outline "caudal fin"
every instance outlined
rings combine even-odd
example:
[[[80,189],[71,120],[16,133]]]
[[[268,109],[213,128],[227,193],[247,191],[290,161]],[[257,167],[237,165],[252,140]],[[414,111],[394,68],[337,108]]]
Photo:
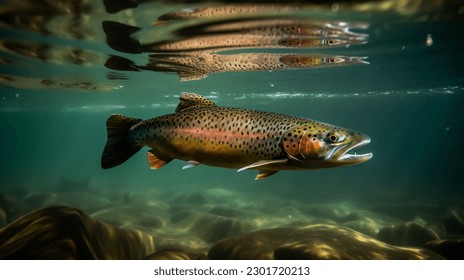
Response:
[[[141,147],[129,143],[129,129],[134,125],[142,121],[142,119],[132,118],[116,114],[111,116],[110,116],[106,123],[107,131],[107,141],[102,154],[101,163],[102,168],[106,169],[114,167],[123,163],[133,155],[139,151]]]

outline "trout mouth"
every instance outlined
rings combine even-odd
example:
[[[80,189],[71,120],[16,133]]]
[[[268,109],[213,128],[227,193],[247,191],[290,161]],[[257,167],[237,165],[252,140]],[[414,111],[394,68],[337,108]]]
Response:
[[[352,145],[349,144],[333,148],[333,150],[326,156],[326,160],[334,161],[347,164],[353,164],[365,162],[373,157],[373,153],[356,154],[356,152],[352,153],[348,153],[355,149],[366,145],[370,143],[372,140],[368,137]]]

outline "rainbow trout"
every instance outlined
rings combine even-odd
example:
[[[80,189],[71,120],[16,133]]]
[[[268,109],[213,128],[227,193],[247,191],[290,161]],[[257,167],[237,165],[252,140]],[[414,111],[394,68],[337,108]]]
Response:
[[[372,158],[372,153],[358,154],[349,152],[370,142],[370,138],[364,134],[312,120],[303,118],[268,112],[235,108],[221,107],[205,97],[191,93],[183,93],[180,97],[180,101],[174,113],[145,120],[117,115],[111,115],[106,124],[108,137],[102,156],[101,163],[103,169],[111,168],[121,164],[145,146],[152,148],[147,153],[147,159],[151,169],[158,169],[174,159],[188,161],[184,169],[201,164],[231,168],[236,168],[240,171],[256,168],[259,172],[255,179],[262,179],[272,175],[281,170],[301,170],[334,167],[362,163]]]

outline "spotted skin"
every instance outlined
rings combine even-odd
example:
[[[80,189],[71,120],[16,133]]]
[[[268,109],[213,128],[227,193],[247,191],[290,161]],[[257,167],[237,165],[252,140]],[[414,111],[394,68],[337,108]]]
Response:
[[[218,106],[208,99],[195,94],[183,94],[176,113],[161,116],[139,122],[129,128],[127,132],[127,143],[129,147],[140,147],[147,146],[152,148],[148,153],[148,161],[153,169],[159,168],[174,158],[191,162],[188,167],[200,164],[222,167],[244,169],[260,169],[259,179],[269,176],[280,170],[314,169],[359,163],[360,162],[348,162],[338,163],[326,156],[334,154],[342,155],[344,151],[339,150],[367,138],[365,135],[327,124],[308,119],[268,112]],[[108,123],[116,123],[112,118],[127,118],[122,116],[115,115],[109,118]],[[136,119],[127,119],[133,124]]]
[[[284,152],[280,146],[280,142],[284,132],[288,130],[293,126],[305,121],[297,118],[289,118],[284,115],[233,108],[227,108],[214,106],[193,110],[188,110],[178,113],[159,117],[142,122],[132,128],[130,132],[132,143],[139,146],[148,146],[156,149],[160,152],[174,158],[185,160],[196,160],[204,164],[218,166],[238,168],[265,159],[284,157]]]
[[[363,57],[354,57],[334,55],[316,54],[288,54],[264,53],[226,54],[228,55],[203,52],[194,52],[190,53],[164,55],[150,55],[150,63],[145,66],[144,69],[155,71],[168,71],[177,72],[182,81],[197,80],[204,78],[213,73],[255,71],[265,71],[331,67],[337,67],[368,63],[363,60]]]
[[[253,15],[267,13],[281,13],[299,11],[302,9],[313,9],[319,6],[312,4],[284,5],[276,4],[268,4],[264,5],[254,4],[241,4],[239,5],[231,4],[222,5],[211,7],[197,8],[190,10],[185,10],[167,13],[159,17],[159,21],[155,22],[158,24],[163,21],[184,19],[216,17],[221,18],[240,15],[240,16],[247,15]]]
[[[211,53],[215,52],[235,49],[254,48],[314,48],[346,45],[357,43],[366,43],[361,39],[352,38],[328,39],[324,37],[309,38],[299,37],[267,36],[259,34],[229,34],[219,35],[215,34],[209,35],[196,36],[193,38],[187,38],[175,41],[164,41],[144,46],[145,52],[153,52],[160,53],[204,52]]]

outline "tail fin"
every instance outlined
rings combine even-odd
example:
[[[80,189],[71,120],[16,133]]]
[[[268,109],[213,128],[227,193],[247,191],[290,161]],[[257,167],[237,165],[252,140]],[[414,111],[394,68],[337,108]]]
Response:
[[[107,142],[103,152],[101,160],[101,164],[102,168],[106,169],[114,167],[120,165],[136,153],[142,148],[129,143],[129,129],[134,125],[143,120],[141,119],[127,117],[120,115],[116,114],[111,116],[106,122],[107,130]]]

